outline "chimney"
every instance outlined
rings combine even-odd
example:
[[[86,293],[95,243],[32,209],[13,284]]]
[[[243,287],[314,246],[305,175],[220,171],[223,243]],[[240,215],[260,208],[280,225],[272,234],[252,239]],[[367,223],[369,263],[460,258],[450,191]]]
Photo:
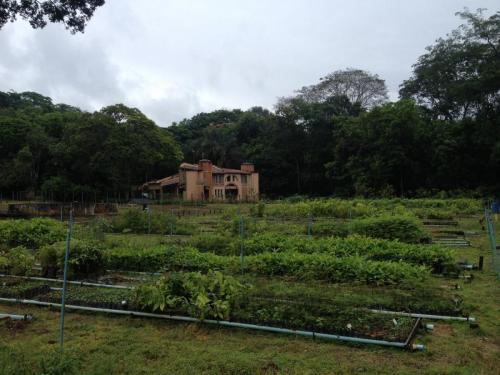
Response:
[[[253,163],[246,162],[241,164],[241,170],[245,172],[248,172],[253,173],[255,171]]]
[[[199,169],[202,171],[202,175],[204,188],[209,190],[210,191],[212,184],[212,163],[211,161],[206,159],[201,159],[203,160],[199,160],[198,165]]]
[[[198,165],[199,169],[204,172],[212,172],[212,163],[210,160],[206,159],[201,159],[200,161],[199,159]]]

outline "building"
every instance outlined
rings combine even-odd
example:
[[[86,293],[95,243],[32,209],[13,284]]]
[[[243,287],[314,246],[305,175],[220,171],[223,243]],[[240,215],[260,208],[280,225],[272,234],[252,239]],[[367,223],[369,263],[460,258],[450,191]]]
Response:
[[[212,164],[210,160],[203,159],[196,164],[182,163],[177,174],[161,179],[147,182],[141,186],[141,191],[147,194],[149,198],[157,200],[180,199],[188,201],[256,201],[259,197],[259,174],[255,172],[253,163],[242,163],[240,169],[235,169],[221,168]]]

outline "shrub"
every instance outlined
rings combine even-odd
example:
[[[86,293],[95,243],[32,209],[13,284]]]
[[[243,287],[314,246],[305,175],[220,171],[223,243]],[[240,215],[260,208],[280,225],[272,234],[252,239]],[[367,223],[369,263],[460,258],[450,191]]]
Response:
[[[22,246],[18,246],[7,251],[0,251],[0,270],[15,275],[24,275],[29,274],[33,267],[35,263],[35,258],[32,252],[26,248]]]
[[[22,246],[32,249],[37,249],[44,245],[51,244],[64,239],[65,237],[65,227],[61,222],[45,218],[36,218],[38,219],[24,220],[12,220],[0,221],[0,242],[9,247]]]
[[[208,234],[196,236],[189,241],[190,245],[202,252],[213,252],[220,255],[235,255],[235,249],[233,244],[233,240],[229,237],[223,235],[217,234]]]
[[[409,243],[417,243],[422,242],[430,237],[426,233],[421,223],[417,220],[411,217],[405,216],[377,216],[379,217],[368,218],[356,220],[352,222],[351,227],[353,233],[376,238],[398,240]]]
[[[99,275],[104,269],[103,251],[97,242],[78,240],[71,240],[70,247],[70,251],[68,261],[68,270],[70,277],[83,277]],[[47,246],[42,249],[39,256],[42,266],[42,273],[45,275],[54,275],[58,272],[64,270],[65,246],[65,242],[60,242]]]
[[[311,228],[311,234],[313,235],[326,236],[345,237],[349,235],[349,227],[347,223],[335,221],[336,222],[320,222],[312,223]],[[306,232],[307,234],[307,227]]]
[[[158,234],[168,234],[171,233],[180,235],[191,234],[195,230],[194,226],[176,219],[176,217],[170,214],[152,211],[144,211],[137,209],[130,209],[119,215],[112,220],[112,230],[118,233],[129,232],[146,234],[147,232]]]
[[[14,275],[25,275],[30,273],[35,263],[35,258],[32,252],[23,246],[19,246],[9,250],[7,254],[7,258],[8,268],[9,272]]]
[[[233,307],[239,303],[239,299],[244,291],[244,286],[231,276],[226,276],[216,271],[209,270],[207,274],[195,273],[173,273],[159,279],[156,283],[143,285],[136,288],[134,302],[142,308],[154,311],[170,311],[176,313],[184,313],[202,319],[206,318],[227,319]]]

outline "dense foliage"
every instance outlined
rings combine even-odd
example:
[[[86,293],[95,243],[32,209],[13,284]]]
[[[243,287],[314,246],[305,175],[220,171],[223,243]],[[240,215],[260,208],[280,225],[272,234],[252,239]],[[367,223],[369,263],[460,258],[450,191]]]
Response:
[[[91,241],[86,241],[74,239],[71,242],[68,264],[69,277],[85,277],[98,275],[104,271],[104,266],[103,249],[98,243]],[[64,268],[65,248],[65,242],[60,242],[43,247],[40,251],[39,256],[41,262],[43,275],[53,277]]]
[[[0,245],[2,244],[9,247],[22,246],[32,249],[36,249],[42,246],[63,240],[65,237],[65,227],[61,222],[50,219],[42,218],[38,218],[30,220],[10,220],[0,221]]]
[[[161,278],[153,284],[144,284],[135,289],[135,301],[140,307],[154,311],[158,310],[173,313],[184,313],[202,319],[206,318],[227,319],[234,307],[238,305],[245,287],[232,277],[219,272],[210,270],[207,274],[195,273],[173,273]]]
[[[170,214],[154,211],[133,209],[129,209],[116,217],[106,226],[108,231],[120,233],[125,233],[129,232],[134,233],[138,233],[175,234],[180,235],[191,234],[194,230],[193,226],[183,222]],[[101,225],[103,225],[105,221],[101,220]]]
[[[246,256],[242,265],[238,256],[222,256],[211,253],[201,252],[191,247],[175,248],[158,247],[145,249],[138,252],[131,249],[114,249],[106,252],[106,268],[115,269],[143,271],[158,271],[162,269],[172,271],[194,271],[207,272],[211,270],[219,270],[231,273],[247,272],[253,274],[268,276],[291,276],[298,279],[313,280],[323,280],[331,282],[359,282],[371,284],[391,284],[407,281],[415,281],[425,279],[429,274],[428,268],[400,261],[387,261],[391,256],[387,255],[383,261],[372,260],[354,253],[340,257],[333,254],[323,253],[304,253],[292,251],[282,252],[264,252],[259,254]]]
[[[175,170],[182,158],[179,148],[173,139],[137,109],[119,105],[110,106],[93,113],[83,112],[76,108],[61,104],[53,104],[51,99],[36,93],[0,93],[0,190],[4,197],[10,197],[12,193],[36,193],[48,199],[69,200],[77,200],[93,201],[97,199],[105,199],[109,196],[117,198],[119,193],[124,198],[134,190],[137,185],[156,177],[162,177]]]

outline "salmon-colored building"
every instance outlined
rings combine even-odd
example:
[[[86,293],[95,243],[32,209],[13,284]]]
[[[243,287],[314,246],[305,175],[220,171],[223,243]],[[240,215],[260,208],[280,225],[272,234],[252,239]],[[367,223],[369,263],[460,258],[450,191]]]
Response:
[[[255,172],[253,163],[242,163],[240,169],[235,169],[221,168],[212,164],[210,160],[203,159],[196,164],[182,163],[179,168],[179,173],[162,179],[147,182],[140,187],[143,192],[148,194],[149,198],[157,200],[178,199],[189,201],[223,201],[227,200],[238,201],[256,201],[259,197],[259,174]]]

